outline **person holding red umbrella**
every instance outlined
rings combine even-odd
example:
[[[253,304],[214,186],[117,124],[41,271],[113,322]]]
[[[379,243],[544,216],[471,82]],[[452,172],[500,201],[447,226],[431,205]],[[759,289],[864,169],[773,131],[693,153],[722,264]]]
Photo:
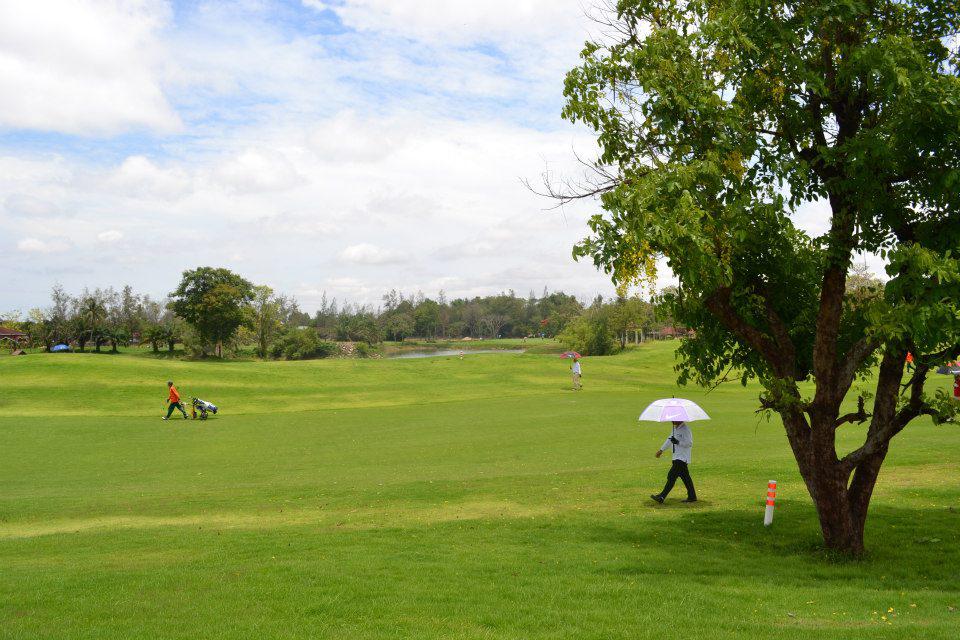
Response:
[[[582,372],[580,361],[581,356],[578,352],[572,351],[568,351],[561,355],[561,358],[568,358],[574,360],[570,368],[572,373],[573,387],[573,391],[582,390],[581,378]]]
[[[574,358],[571,368],[573,380],[573,391],[582,390],[581,378],[582,372],[579,356],[578,358]]]

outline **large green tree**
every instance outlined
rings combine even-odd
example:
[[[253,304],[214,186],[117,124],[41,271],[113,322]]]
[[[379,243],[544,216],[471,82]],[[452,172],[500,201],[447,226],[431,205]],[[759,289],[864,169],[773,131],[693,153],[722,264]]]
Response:
[[[193,327],[204,349],[212,345],[217,356],[222,356],[222,345],[233,336],[246,319],[245,307],[253,298],[253,285],[247,280],[225,268],[200,267],[184,272],[178,288],[170,294],[170,308]]]
[[[932,368],[960,352],[960,84],[955,36],[960,28],[960,7],[956,2],[857,0],[794,2],[751,0],[619,0],[604,15],[603,37],[585,45],[580,65],[566,76],[564,117],[593,127],[599,139],[598,177],[581,192],[555,194],[562,198],[598,194],[605,212],[591,221],[593,233],[574,250],[577,257],[589,256],[621,285],[652,276],[658,259],[664,258],[681,283],[669,300],[676,319],[696,329],[696,337],[682,344],[678,368],[681,381],[716,382],[731,368],[762,383],[761,407],[779,413],[801,474],[814,501],[826,547],[857,555],[863,551],[863,533],[871,496],[892,439],[919,416],[930,415],[939,423],[956,411],[943,393],[933,394],[925,387]],[[863,252],[886,257],[888,280],[870,296],[846,287],[852,259]],[[862,445],[850,451],[837,451],[836,432],[853,422],[866,424]],[[822,232],[805,233],[794,223],[794,211],[807,203],[822,214]],[[862,395],[856,411],[844,402],[860,378],[872,387],[872,407]],[[906,352],[914,353],[917,367],[904,370]],[[799,383],[813,380],[815,391],[805,396]]]
[[[282,296],[276,296],[272,288],[263,285],[253,287],[252,301],[248,309],[250,316],[250,324],[256,340],[256,349],[258,357],[267,358],[268,350],[273,341],[280,335],[283,324],[284,307],[287,303]]]

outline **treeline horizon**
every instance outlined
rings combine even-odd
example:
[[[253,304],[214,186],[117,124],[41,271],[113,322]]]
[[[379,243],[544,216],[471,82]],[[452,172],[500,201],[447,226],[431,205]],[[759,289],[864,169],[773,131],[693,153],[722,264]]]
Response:
[[[25,316],[15,314],[0,320],[30,334],[33,345],[49,349],[60,342],[75,345],[83,352],[90,345],[95,351],[133,344],[150,344],[155,352],[162,348],[172,352],[179,343],[202,355],[253,343],[259,356],[268,358],[275,343],[304,341],[296,330],[313,329],[317,340],[374,344],[411,338],[428,340],[542,337],[557,338],[577,319],[602,317],[607,345],[626,345],[631,331],[635,340],[670,321],[657,314],[655,304],[637,297],[605,298],[599,294],[588,303],[560,290],[518,297],[513,290],[486,296],[448,298],[442,289],[434,298],[419,292],[408,295],[394,288],[382,296],[380,305],[341,303],[324,295],[315,313],[304,312],[294,296],[275,293],[269,286],[256,286],[228,270],[203,267],[185,273],[179,288],[161,300],[136,292],[132,286],[83,289],[77,294],[68,293],[60,283],[52,286],[49,306],[31,309]],[[593,350],[607,353],[613,346]],[[274,349],[273,357],[284,357]],[[589,346],[572,344],[586,350]]]
[[[551,291],[546,285],[538,297],[532,288],[526,297],[519,296],[514,289],[484,295],[460,296],[448,301],[446,291],[441,288],[434,297],[426,294],[419,288],[415,293],[407,294],[405,290],[394,287],[388,292],[380,296],[380,303],[358,302],[328,296],[326,290],[321,291],[321,298],[314,311],[301,309],[299,300],[293,295],[282,293],[278,294],[295,305],[297,313],[312,319],[319,315],[338,314],[342,311],[353,314],[368,313],[378,316],[388,311],[387,299],[411,301],[416,305],[421,300],[443,300],[448,304],[481,301],[501,296],[506,296],[524,300],[534,299],[539,300],[555,294],[576,300],[584,309],[599,300],[612,301],[622,297],[617,295],[605,295],[600,293],[590,296],[579,294],[569,294],[562,290]],[[83,286],[77,294],[70,294],[61,283],[57,282],[51,286],[51,299],[53,290],[59,290],[68,297],[80,298],[99,295],[108,298],[113,295],[121,295],[127,288],[132,292],[136,289],[127,283],[118,289],[111,285],[104,287],[93,287]],[[45,314],[51,306],[40,306],[30,307],[25,311],[23,307],[0,309],[0,323],[22,323],[30,321],[39,314]],[[170,301],[170,295],[155,297],[149,293],[137,294],[140,299],[164,304]],[[623,297],[640,299],[653,304],[658,296],[645,297],[635,294]],[[675,287],[669,286],[670,291]]]

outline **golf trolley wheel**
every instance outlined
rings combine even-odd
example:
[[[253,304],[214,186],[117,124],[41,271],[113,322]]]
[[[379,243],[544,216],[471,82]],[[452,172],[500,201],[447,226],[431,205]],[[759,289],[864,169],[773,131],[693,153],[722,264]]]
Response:
[[[206,420],[207,418],[208,417],[206,412],[201,412],[200,416],[200,420]]]

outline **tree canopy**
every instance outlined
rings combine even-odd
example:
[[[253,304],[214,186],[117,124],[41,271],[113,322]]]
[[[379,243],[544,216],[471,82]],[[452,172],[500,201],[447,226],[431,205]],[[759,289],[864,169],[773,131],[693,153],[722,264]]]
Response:
[[[194,270],[186,270],[177,289],[170,294],[171,300],[170,306],[175,312],[194,328],[202,344],[215,347],[217,355],[221,355],[223,342],[230,339],[245,320],[245,306],[253,300],[253,285],[247,280],[225,268],[200,267]]]
[[[592,235],[575,248],[576,257],[590,257],[621,285],[654,276],[658,259],[664,259],[681,284],[667,299],[674,317],[697,331],[680,349],[679,380],[711,384],[734,372],[763,382],[762,407],[780,413],[802,476],[816,505],[827,547],[860,554],[868,503],[891,439],[916,417],[927,414],[942,422],[955,411],[946,398],[924,389],[931,368],[960,352],[960,194],[960,83],[956,45],[960,8],[955,2],[836,0],[793,2],[753,0],[620,0],[603,13],[604,35],[585,45],[580,65],[566,75],[564,117],[591,126],[599,142],[596,179],[581,192],[554,193],[562,199],[599,194],[604,213],[591,219]],[[846,286],[852,259],[865,252],[885,257],[888,280],[870,294]],[[878,366],[872,410],[842,413],[842,405],[854,382]],[[841,456],[835,448],[836,429],[851,422],[868,422],[864,445]],[[822,209],[824,230],[803,231],[793,217],[802,204]],[[797,384],[808,379],[817,384],[813,397],[803,397]],[[915,354],[918,367],[905,374],[906,352]]]

